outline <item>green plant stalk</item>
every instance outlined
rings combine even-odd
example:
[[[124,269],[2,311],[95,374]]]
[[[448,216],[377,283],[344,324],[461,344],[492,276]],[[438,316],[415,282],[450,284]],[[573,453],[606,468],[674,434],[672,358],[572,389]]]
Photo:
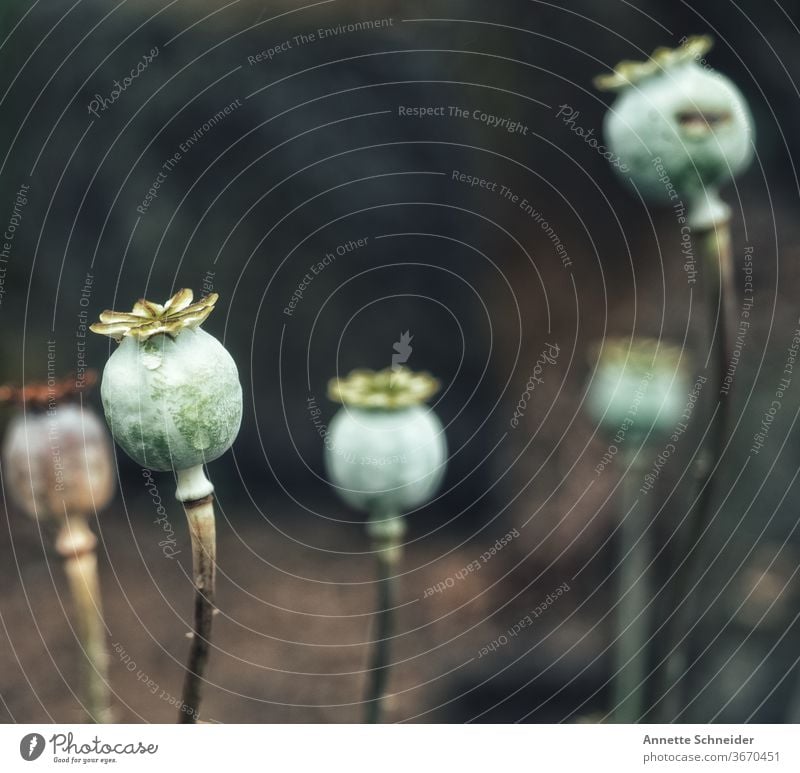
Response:
[[[789,701],[786,715],[783,721],[789,724],[800,724],[800,681],[798,681],[795,686]],[[795,667],[795,680],[797,680],[800,675],[796,666]]]
[[[375,516],[367,523],[367,529],[372,541],[372,548],[375,552],[378,577],[374,643],[367,675],[368,680],[365,701],[365,724],[381,724],[384,712],[384,701],[391,665],[390,659],[391,651],[390,642],[394,632],[394,610],[396,594],[396,572],[402,558],[402,536],[405,530],[405,526],[401,516]]]
[[[732,336],[736,326],[736,296],[731,249],[730,223],[727,216],[719,222],[698,232],[699,251],[705,270],[706,302],[714,348],[714,377],[709,381],[717,386],[717,402],[712,404],[709,415],[716,409],[709,445],[698,454],[695,473],[699,494],[687,526],[678,537],[677,559],[684,561],[678,566],[672,582],[672,589],[667,608],[675,611],[665,624],[664,637],[668,648],[657,695],[661,701],[658,717],[660,722],[671,722],[677,718],[684,704],[682,687],[688,660],[686,634],[694,618],[695,596],[688,592],[702,560],[698,545],[710,521],[715,485],[714,471],[723,455],[729,429],[729,395],[723,388],[732,353]]]
[[[71,516],[66,519],[56,538],[56,550],[63,559],[64,570],[68,580],[73,600],[77,632],[83,655],[81,666],[81,697],[88,721],[92,723],[108,723],[113,721],[108,676],[109,659],[106,638],[106,629],[103,618],[96,552],[96,539],[84,516]]]
[[[634,723],[641,720],[644,712],[646,683],[648,672],[648,642],[650,638],[650,616],[647,609],[652,600],[652,590],[649,566],[652,560],[652,548],[648,533],[649,521],[647,508],[637,501],[640,477],[644,470],[644,448],[627,457],[628,467],[623,483],[623,518],[619,530],[620,565],[618,571],[618,603],[616,609],[616,646],[614,650],[614,675],[612,693],[614,720],[619,723]]]
[[[182,696],[182,704],[179,710],[179,724],[194,724],[198,721],[204,675],[209,657],[212,625],[214,613],[216,554],[214,495],[210,494],[200,499],[183,502],[191,536],[195,593],[191,642],[186,668]]]

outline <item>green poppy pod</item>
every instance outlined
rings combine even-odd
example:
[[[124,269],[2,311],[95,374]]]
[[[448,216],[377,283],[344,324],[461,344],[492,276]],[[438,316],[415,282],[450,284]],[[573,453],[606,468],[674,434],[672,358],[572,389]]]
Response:
[[[361,370],[352,372],[346,379],[332,380],[329,390],[330,398],[344,404],[332,420],[325,441],[325,463],[329,478],[343,500],[353,507],[374,515],[398,515],[418,507],[434,496],[441,484],[446,467],[447,447],[443,427],[435,413],[422,403],[438,390],[438,383],[427,374],[414,374],[403,367],[376,372]]]
[[[92,326],[93,331],[116,338],[121,343],[109,358],[103,372],[101,395],[106,416],[116,442],[140,465],[156,470],[188,470],[216,459],[230,448],[239,430],[242,416],[242,391],[235,362],[221,343],[199,327],[211,311],[217,298],[215,293],[192,305],[192,292],[182,289],[163,306],[146,301],[137,302],[132,313],[104,312],[99,323]]]
[[[692,37],[676,50],[658,49],[647,62],[621,62],[611,75],[600,76],[596,81],[598,88],[617,91],[619,95],[605,116],[604,133],[610,150],[618,156],[627,170],[623,175],[629,178],[643,196],[654,203],[675,204],[680,200],[688,206],[693,226],[707,226],[728,213],[718,196],[718,188],[747,167],[753,156],[754,133],[752,116],[743,95],[730,79],[710,69],[698,60],[712,47],[710,37]]]
[[[672,431],[684,412],[688,393],[688,381],[685,363],[680,349],[652,339],[634,339],[608,339],[596,347],[598,360],[596,370],[589,384],[586,400],[588,412],[609,434],[621,432],[628,437],[644,438],[649,435],[662,436]]]

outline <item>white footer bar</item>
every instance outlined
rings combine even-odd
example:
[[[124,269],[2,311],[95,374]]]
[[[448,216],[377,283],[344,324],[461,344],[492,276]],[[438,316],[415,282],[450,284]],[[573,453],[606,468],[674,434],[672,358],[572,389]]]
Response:
[[[800,771],[797,727],[789,725],[639,725],[580,725],[395,725],[375,726],[343,725],[70,725],[0,725],[0,771],[29,771],[58,769],[131,770],[188,770],[190,765],[198,765],[197,770],[221,773],[264,771],[331,773],[408,773],[412,771],[474,772],[501,771],[586,771],[590,773],[641,771]]]

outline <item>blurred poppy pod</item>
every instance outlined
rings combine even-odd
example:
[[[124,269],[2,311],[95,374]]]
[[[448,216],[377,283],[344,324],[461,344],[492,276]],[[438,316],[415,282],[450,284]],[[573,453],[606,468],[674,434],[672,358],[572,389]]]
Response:
[[[621,490],[620,523],[615,531],[619,556],[617,572],[618,601],[615,606],[614,673],[612,688],[613,713],[618,722],[636,722],[641,720],[644,710],[648,672],[652,593],[650,582],[652,555],[650,529],[652,518],[639,488],[664,437],[675,430],[686,409],[688,389],[687,372],[681,349],[650,338],[611,338],[598,343],[592,353],[595,369],[587,389],[586,406],[589,413],[611,440],[600,468],[620,451],[624,466]]]
[[[439,390],[439,382],[427,373],[413,373],[400,365],[380,371],[354,370],[346,378],[330,380],[328,392],[330,399],[343,404],[330,423],[329,433],[325,437],[325,462],[330,480],[343,500],[352,506],[368,513],[367,530],[375,553],[378,576],[378,593],[375,630],[365,701],[365,720],[369,723],[380,723],[391,661],[389,652],[394,622],[396,569],[401,559],[405,529],[403,514],[425,503],[436,493],[444,476],[447,450],[443,427],[435,413],[423,404]]]
[[[8,397],[19,406],[10,420],[6,432],[2,454],[6,485],[13,500],[29,516],[41,519],[62,519],[69,516],[90,515],[104,508],[114,495],[116,483],[111,442],[106,427],[90,406],[76,402],[78,391],[73,378],[55,384],[30,386],[19,390],[6,390]],[[84,381],[89,385],[95,380],[93,375]]]
[[[682,603],[690,593],[691,578],[701,560],[699,552],[692,552],[711,517],[716,478],[713,474],[726,450],[730,415],[726,377],[734,348],[733,336],[740,319],[731,244],[730,209],[720,198],[719,187],[747,167],[754,154],[753,118],[742,94],[730,80],[708,68],[703,58],[713,43],[707,35],[685,38],[678,49],[659,48],[646,62],[621,62],[611,74],[598,77],[594,84],[601,89],[619,91],[619,96],[605,117],[604,130],[608,146],[618,156],[635,188],[647,199],[671,205],[681,227],[681,253],[688,260],[683,266],[694,283],[694,250],[699,256],[709,322],[708,334],[716,353],[711,379],[719,396],[711,412],[703,450],[695,455],[694,467],[699,493],[689,522],[675,550],[675,557],[681,559],[674,582],[671,603],[680,611],[667,621],[664,635],[670,650],[667,667],[662,669],[660,693],[666,696],[660,711],[663,721],[675,721],[679,690],[672,689],[685,671],[684,633],[692,603]],[[666,391],[662,405],[654,419],[653,430],[669,423],[671,399]],[[599,385],[593,389],[596,408],[605,414],[603,391]]]
[[[599,76],[594,82],[599,89],[618,91],[619,96],[605,116],[604,131],[609,147],[629,169],[626,173],[642,194],[653,202],[674,203],[680,197],[687,204],[692,225],[702,228],[727,216],[727,207],[719,200],[717,188],[746,168],[753,156],[753,123],[751,113],[741,92],[729,79],[705,66],[700,60],[713,44],[708,36],[688,37],[678,49],[659,48],[646,62],[622,61],[611,74]]]
[[[587,397],[587,408],[591,416],[610,433],[619,433],[642,440],[651,433],[660,436],[673,430],[684,411],[688,392],[688,379],[686,366],[680,349],[654,339],[643,338],[632,340],[624,338],[604,340],[594,347],[594,358],[597,362],[596,370],[589,385]]]
[[[2,455],[6,485],[13,500],[31,517],[58,525],[55,541],[56,550],[63,560],[63,567],[72,594],[74,627],[81,649],[81,698],[87,718],[92,722],[110,722],[113,718],[108,681],[108,657],[96,553],[96,538],[89,525],[90,517],[108,504],[115,490],[112,445],[106,428],[90,407],[76,401],[81,391],[95,383],[95,372],[88,372],[79,385],[74,378],[32,385],[19,389],[0,387],[0,398],[19,405],[7,428]]]
[[[219,341],[198,327],[212,311],[218,296],[213,293],[194,304],[191,290],[180,290],[163,305],[140,299],[129,314],[105,310],[91,328],[94,332],[112,337],[121,343],[104,367],[101,391],[106,416],[116,442],[138,463],[151,469],[185,471],[216,459],[229,449],[238,433],[242,416],[242,392],[235,362]],[[197,498],[210,494],[212,490],[195,490],[185,492],[186,497]]]
[[[423,403],[439,389],[439,383],[427,373],[413,373],[405,368],[390,368],[382,371],[356,370],[344,379],[333,379],[329,385],[329,398],[344,404],[331,421],[326,441],[325,463],[330,479],[345,502],[374,516],[398,515],[424,504],[438,489],[444,474],[447,449],[443,428],[436,414]]]

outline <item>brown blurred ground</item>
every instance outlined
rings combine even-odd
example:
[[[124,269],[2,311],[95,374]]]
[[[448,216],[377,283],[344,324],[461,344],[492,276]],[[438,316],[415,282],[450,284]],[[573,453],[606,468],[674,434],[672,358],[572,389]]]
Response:
[[[235,528],[220,517],[218,607],[214,643],[203,714],[207,722],[351,722],[361,720],[361,700],[374,589],[370,558],[340,553],[367,549],[359,527],[317,520],[314,527],[291,525],[289,539],[267,523],[237,516]],[[501,579],[521,558],[511,548],[498,554],[479,571],[442,592],[423,598],[425,589],[451,576],[476,557],[476,549],[430,539],[409,548],[399,602],[398,625],[389,720],[440,721],[460,717],[459,693],[475,687],[477,677],[499,669],[516,647],[490,655],[492,666],[475,663],[478,651],[553,588],[550,577],[514,599],[510,581]],[[171,508],[180,555],[167,559],[158,546],[159,530],[151,521],[152,505],[145,500],[130,508],[132,530],[119,506],[103,516],[101,566],[111,657],[111,675],[119,721],[173,722],[177,714],[168,697],[179,696],[191,598],[185,528],[177,505]],[[0,637],[0,661],[7,664],[0,672],[0,722],[81,721],[77,692],[77,645],[64,610],[70,609],[57,557],[41,544],[36,524],[12,515],[13,552],[5,529],[1,549],[10,558],[0,566],[2,633]],[[577,638],[573,623],[540,648],[546,659]],[[563,617],[572,603],[566,596],[546,628],[543,620],[537,636]],[[510,602],[499,611],[498,597]]]

